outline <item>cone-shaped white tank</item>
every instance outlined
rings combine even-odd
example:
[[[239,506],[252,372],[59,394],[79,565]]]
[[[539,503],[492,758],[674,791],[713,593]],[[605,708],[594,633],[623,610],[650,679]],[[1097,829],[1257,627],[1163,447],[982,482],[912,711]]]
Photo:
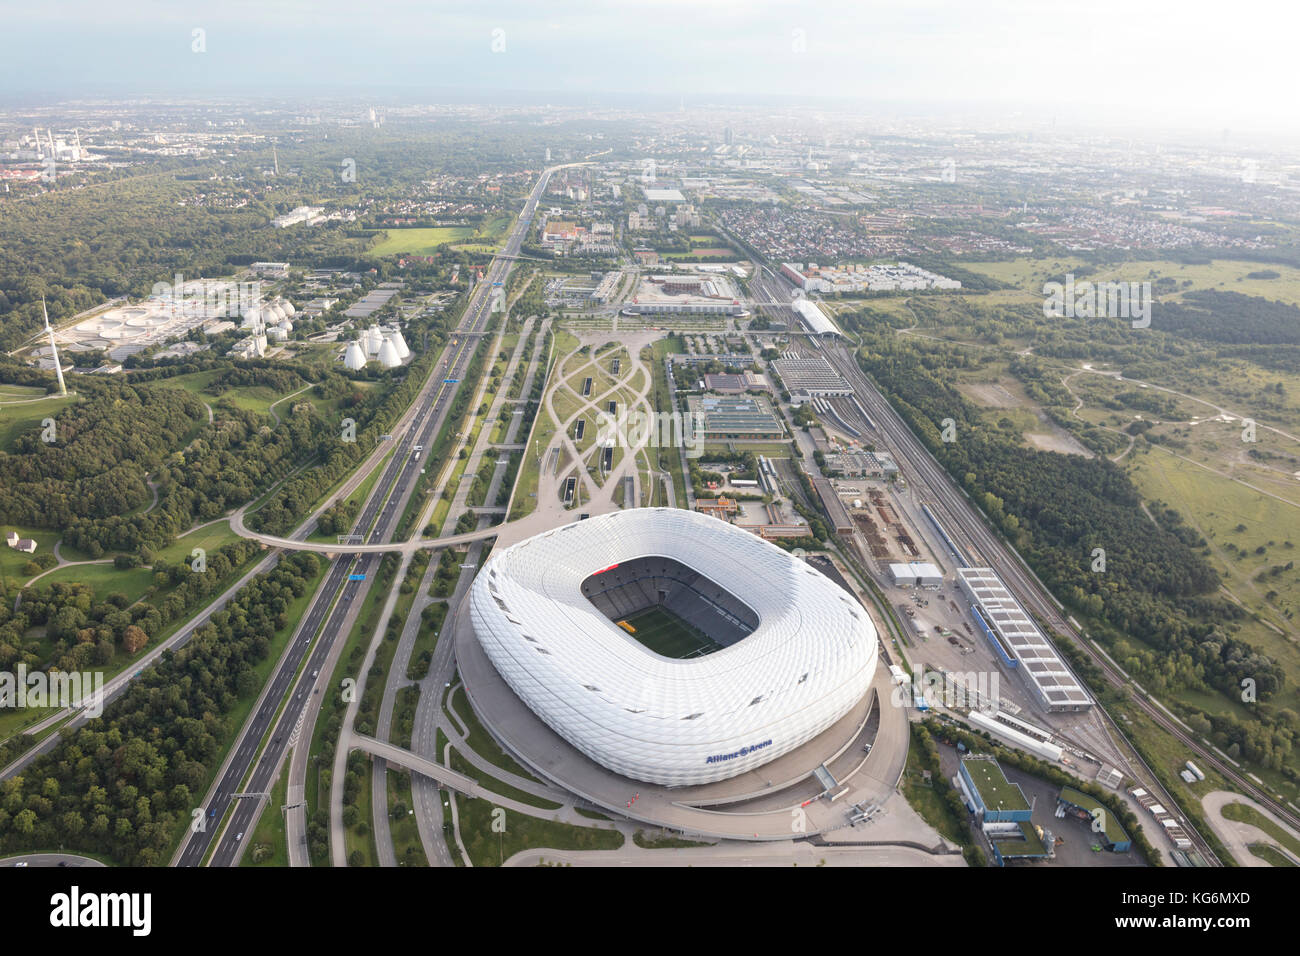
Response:
[[[411,352],[404,340],[400,330],[395,330],[389,337],[396,349],[399,357],[404,360],[410,356]]]
[[[365,351],[359,341],[353,341],[349,343],[345,354],[344,361],[345,367],[350,370],[358,370],[364,367],[367,360]]]
[[[296,314],[296,309],[292,302],[287,300],[283,300],[282,304],[285,314],[291,317]]]
[[[383,337],[377,326],[371,326],[365,333],[365,346],[367,353],[371,356],[377,356],[383,343]]]
[[[396,348],[391,338],[385,338],[378,353],[378,361],[386,368],[393,368],[401,365],[401,361]]]

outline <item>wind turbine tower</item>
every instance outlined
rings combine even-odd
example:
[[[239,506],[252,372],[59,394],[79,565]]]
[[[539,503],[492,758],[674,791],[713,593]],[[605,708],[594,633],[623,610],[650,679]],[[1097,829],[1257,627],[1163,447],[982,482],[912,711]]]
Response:
[[[51,351],[59,387],[60,396],[66,397],[67,393],[64,379],[58,354],[53,330],[49,322],[45,300],[42,297],[42,305],[44,316],[45,326],[45,330],[48,334],[50,343]]]

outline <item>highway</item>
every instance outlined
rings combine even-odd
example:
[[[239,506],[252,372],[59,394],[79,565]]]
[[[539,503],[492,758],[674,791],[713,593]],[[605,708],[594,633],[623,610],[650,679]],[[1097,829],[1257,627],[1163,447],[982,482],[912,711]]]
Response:
[[[234,744],[204,807],[206,828],[188,833],[174,863],[181,866],[200,866],[215,838],[211,866],[229,866],[238,863],[243,837],[254,826],[283,761],[292,732],[312,695],[331,692],[325,665],[337,640],[347,634],[366,596],[381,557],[371,552],[336,558],[249,719]],[[492,312],[494,283],[503,282],[511,263],[494,258],[483,279],[472,289],[466,310],[442,360],[437,364],[406,417],[413,418],[409,426],[394,429],[395,450],[372,492],[354,529],[368,544],[389,541],[423,467],[413,456],[416,444],[429,448],[450,408],[452,400]],[[508,256],[518,252],[544,188],[556,166],[541,175],[503,249]],[[259,757],[259,746],[274,726],[274,735]],[[301,740],[310,740],[312,727],[300,728]],[[236,803],[224,827],[217,826]]]

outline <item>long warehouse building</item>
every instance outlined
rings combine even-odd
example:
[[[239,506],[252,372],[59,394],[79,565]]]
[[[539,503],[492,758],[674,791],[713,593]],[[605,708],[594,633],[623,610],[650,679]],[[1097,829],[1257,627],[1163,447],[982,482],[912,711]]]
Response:
[[[971,601],[971,612],[998,655],[1007,666],[1020,672],[1029,686],[1049,711],[1077,711],[1089,709],[1094,701],[1039,628],[991,568],[960,568],[957,572],[959,584]]]

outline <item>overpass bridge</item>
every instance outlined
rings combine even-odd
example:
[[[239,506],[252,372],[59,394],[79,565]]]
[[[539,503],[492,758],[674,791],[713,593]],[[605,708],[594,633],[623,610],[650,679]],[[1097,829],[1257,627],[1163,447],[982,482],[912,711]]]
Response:
[[[484,792],[477,782],[473,779],[418,755],[408,750],[366,735],[352,733],[348,740],[348,749],[362,751],[385,760],[388,765],[401,768],[428,777],[441,785],[470,797],[479,797]]]
[[[523,517],[467,532],[432,538],[422,537],[409,540],[358,544],[313,542],[259,533],[246,527],[244,509],[237,510],[231,517],[231,528],[239,536],[260,542],[270,548],[312,552],[325,555],[379,553],[391,552],[406,555],[423,549],[438,550],[496,537],[500,547],[549,530],[570,521],[579,520],[577,510],[566,511],[557,504],[551,508],[542,507]],[[603,497],[582,508],[584,514],[595,515],[619,509],[610,498]],[[485,514],[500,514],[504,510],[491,506],[474,509]]]
[[[373,543],[342,543],[310,542],[256,532],[248,528],[244,521],[244,514],[242,508],[231,517],[232,530],[242,537],[257,541],[269,547],[287,550],[308,551],[325,554],[354,554],[394,552],[404,554],[424,549],[441,549],[497,536],[506,524],[500,524],[486,528],[438,538],[417,538],[406,541],[397,541]]]

